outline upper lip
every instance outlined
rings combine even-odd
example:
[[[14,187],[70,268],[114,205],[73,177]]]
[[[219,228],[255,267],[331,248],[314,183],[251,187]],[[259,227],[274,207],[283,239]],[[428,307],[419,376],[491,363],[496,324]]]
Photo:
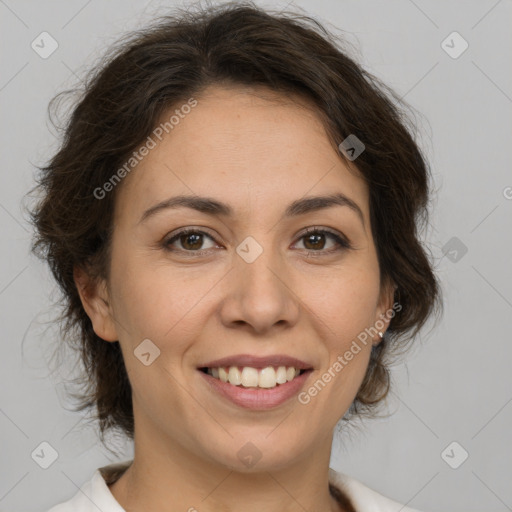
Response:
[[[245,366],[261,369],[270,366],[277,367],[281,366],[290,367],[294,367],[300,369],[311,369],[313,366],[297,358],[282,354],[271,355],[267,356],[257,356],[246,354],[239,354],[218,359],[206,363],[199,366],[199,368],[214,368],[236,366],[244,367]]]

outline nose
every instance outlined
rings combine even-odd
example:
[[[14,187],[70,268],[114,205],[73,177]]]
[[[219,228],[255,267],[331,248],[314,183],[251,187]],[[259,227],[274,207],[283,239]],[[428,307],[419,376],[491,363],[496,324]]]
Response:
[[[222,304],[221,311],[222,323],[229,328],[244,328],[254,333],[261,334],[269,334],[271,330],[289,328],[298,322],[300,310],[300,301],[293,289],[293,285],[290,281],[290,272],[286,268],[286,263],[269,248],[265,248],[252,262],[250,258],[245,258],[242,250],[234,256],[234,267],[230,273],[230,278],[227,294]]]

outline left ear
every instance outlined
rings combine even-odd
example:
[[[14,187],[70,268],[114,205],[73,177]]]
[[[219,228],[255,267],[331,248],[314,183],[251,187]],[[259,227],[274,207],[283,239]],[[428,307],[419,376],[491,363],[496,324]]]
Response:
[[[390,322],[394,315],[390,314],[393,312],[394,296],[396,288],[397,288],[395,284],[389,280],[382,284],[376,314],[374,321],[374,325],[377,330],[383,334],[385,333],[388,328]],[[383,340],[378,333],[374,339],[373,346],[377,345]]]

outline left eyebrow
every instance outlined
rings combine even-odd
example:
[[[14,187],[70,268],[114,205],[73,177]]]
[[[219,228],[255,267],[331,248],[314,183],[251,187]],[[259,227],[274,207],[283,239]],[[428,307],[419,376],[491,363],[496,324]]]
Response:
[[[208,197],[197,196],[179,195],[165,200],[147,209],[142,215],[138,223],[140,223],[159,212],[166,209],[175,209],[181,207],[189,208],[207,214],[214,216],[219,216],[234,217],[234,210],[227,204]],[[282,219],[322,210],[334,206],[341,206],[348,207],[356,213],[364,226],[365,225],[363,212],[357,203],[342,193],[331,194],[333,195],[321,196],[313,196],[302,198],[292,202],[286,209],[282,216]]]
[[[331,194],[333,195],[321,196],[315,196],[303,198],[292,202],[287,208],[283,216],[283,218],[295,216],[317,211],[335,206],[343,206],[348,207],[354,211],[359,217],[363,225],[365,224],[363,212],[357,203],[342,193]]]

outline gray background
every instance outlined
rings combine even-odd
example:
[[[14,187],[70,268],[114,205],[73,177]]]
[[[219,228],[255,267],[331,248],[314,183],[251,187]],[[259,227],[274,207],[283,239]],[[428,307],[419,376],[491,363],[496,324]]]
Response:
[[[388,406],[392,416],[363,424],[336,441],[331,466],[359,479],[380,492],[423,511],[512,511],[512,402],[511,362],[512,272],[512,177],[510,159],[512,116],[511,29],[512,5],[510,0],[448,1],[395,0],[391,1],[298,0],[294,3],[324,22],[341,29],[364,66],[393,87],[421,114],[422,144],[430,160],[438,189],[430,228],[425,235],[437,265],[445,297],[445,316],[433,330],[427,329],[406,360],[394,368],[395,387]],[[28,253],[31,230],[21,206],[22,198],[33,185],[34,165],[42,165],[56,147],[57,139],[47,120],[47,103],[54,94],[73,85],[119,34],[144,24],[174,2],[74,0],[34,1],[0,0],[1,73],[0,92],[2,119],[0,215],[1,228],[0,303],[2,334],[0,405],[1,454],[0,459],[0,511],[41,511],[72,496],[97,468],[114,458],[98,444],[93,427],[70,409],[61,378],[72,370],[68,361],[62,361],[60,373],[51,375],[47,365],[59,332],[43,323],[51,316],[56,289],[46,268]],[[60,46],[51,56],[44,60],[30,46],[42,31],[48,31]],[[58,451],[58,459],[45,471],[30,456],[44,440]],[[449,56],[440,43],[455,30],[470,44],[457,59]],[[447,41],[453,53],[462,49],[460,40]],[[257,2],[283,9],[287,2]],[[124,451],[129,458],[132,447],[114,440]],[[460,464],[465,449],[470,455],[456,470],[449,466]],[[455,447],[443,452],[455,440]]]

